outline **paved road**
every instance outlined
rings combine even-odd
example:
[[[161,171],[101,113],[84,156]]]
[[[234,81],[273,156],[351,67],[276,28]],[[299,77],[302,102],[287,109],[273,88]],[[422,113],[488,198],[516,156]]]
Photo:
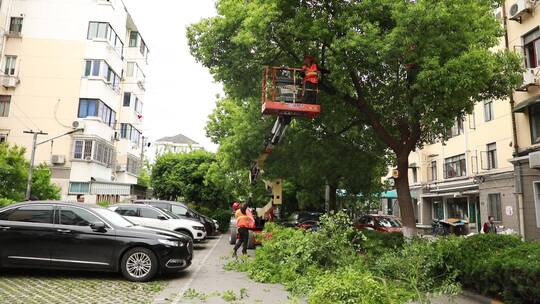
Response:
[[[182,275],[177,275],[170,278],[170,282],[166,288],[155,297],[154,303],[158,304],[173,303],[261,303],[275,304],[292,302],[288,299],[288,294],[281,285],[256,283],[249,279],[246,274],[232,271],[225,271],[223,267],[232,251],[232,246],[228,244],[228,235],[225,234],[217,238],[209,240],[202,244],[196,245],[193,263],[189,269]],[[241,300],[241,294],[245,297]]]

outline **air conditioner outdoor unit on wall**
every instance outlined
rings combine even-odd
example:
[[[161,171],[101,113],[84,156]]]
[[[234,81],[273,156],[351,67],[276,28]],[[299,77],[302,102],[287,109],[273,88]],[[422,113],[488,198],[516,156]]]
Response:
[[[13,76],[9,76],[5,75],[6,76],[2,76],[1,83],[2,81],[2,86],[4,86],[6,88],[15,88],[17,85],[19,81],[17,77]]]
[[[538,85],[537,80],[538,82],[537,69],[535,68],[527,68],[523,74],[523,82],[519,90],[524,91],[528,89],[528,87]]]
[[[58,165],[65,164],[65,156],[63,155],[52,155],[51,158],[51,163],[55,165]]]
[[[536,169],[540,169],[540,151],[536,151],[538,152],[533,152],[529,154],[529,164],[530,168]]]
[[[115,171],[118,172],[125,172],[126,170],[125,166],[121,165],[116,165]]]
[[[523,15],[528,13],[531,6],[530,0],[517,0],[511,5],[510,6],[508,15],[511,20],[519,20]]]

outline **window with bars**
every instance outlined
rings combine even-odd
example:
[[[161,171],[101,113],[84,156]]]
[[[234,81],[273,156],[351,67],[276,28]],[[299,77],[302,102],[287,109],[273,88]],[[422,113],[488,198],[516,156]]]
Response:
[[[138,158],[128,155],[127,159],[126,170],[128,172],[136,175],[139,174],[140,166],[140,161]]]
[[[73,159],[80,160],[85,160],[89,161],[92,160],[107,166],[111,166],[113,162],[114,156],[114,150],[112,146],[108,144],[101,141],[84,139],[74,141],[74,146]]]
[[[11,103],[11,96],[9,95],[0,95],[0,117],[8,117],[9,115]]]
[[[453,157],[447,158],[445,159],[444,168],[444,177],[445,179],[457,177],[466,176],[466,163],[465,154],[461,154]]]

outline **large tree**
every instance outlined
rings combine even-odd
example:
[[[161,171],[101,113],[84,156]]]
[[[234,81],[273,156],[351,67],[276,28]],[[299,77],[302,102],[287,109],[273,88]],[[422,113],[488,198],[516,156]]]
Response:
[[[204,151],[196,151],[189,153],[167,153],[157,158],[155,163],[152,167],[151,183],[155,196],[161,199],[176,200],[182,200],[188,203],[200,204],[207,207],[216,208],[227,208],[231,198],[224,189],[207,178],[208,173],[210,168],[215,161],[215,157],[212,153]]]
[[[364,121],[394,156],[399,174],[396,185],[402,218],[406,227],[414,230],[415,224],[408,179],[408,157],[411,151],[427,142],[443,138],[456,119],[472,111],[475,103],[485,99],[504,98],[520,80],[520,60],[518,56],[506,51],[494,51],[503,33],[501,25],[492,14],[493,6],[501,1],[487,0],[362,0],[344,1],[322,0],[217,0],[217,16],[205,19],[189,27],[188,36],[193,55],[212,72],[216,80],[223,82],[226,92],[240,98],[260,96],[258,80],[263,65],[299,65],[303,54],[309,53],[317,56],[320,65],[328,71],[319,86],[322,92],[344,107],[352,107],[357,111],[350,114]]]

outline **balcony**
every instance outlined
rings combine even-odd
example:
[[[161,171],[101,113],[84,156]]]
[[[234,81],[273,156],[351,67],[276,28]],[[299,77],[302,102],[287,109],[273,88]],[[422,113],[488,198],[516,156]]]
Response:
[[[19,77],[15,76],[7,75],[1,75],[0,78],[0,82],[4,88],[8,89],[11,88],[16,88],[20,81]]]

